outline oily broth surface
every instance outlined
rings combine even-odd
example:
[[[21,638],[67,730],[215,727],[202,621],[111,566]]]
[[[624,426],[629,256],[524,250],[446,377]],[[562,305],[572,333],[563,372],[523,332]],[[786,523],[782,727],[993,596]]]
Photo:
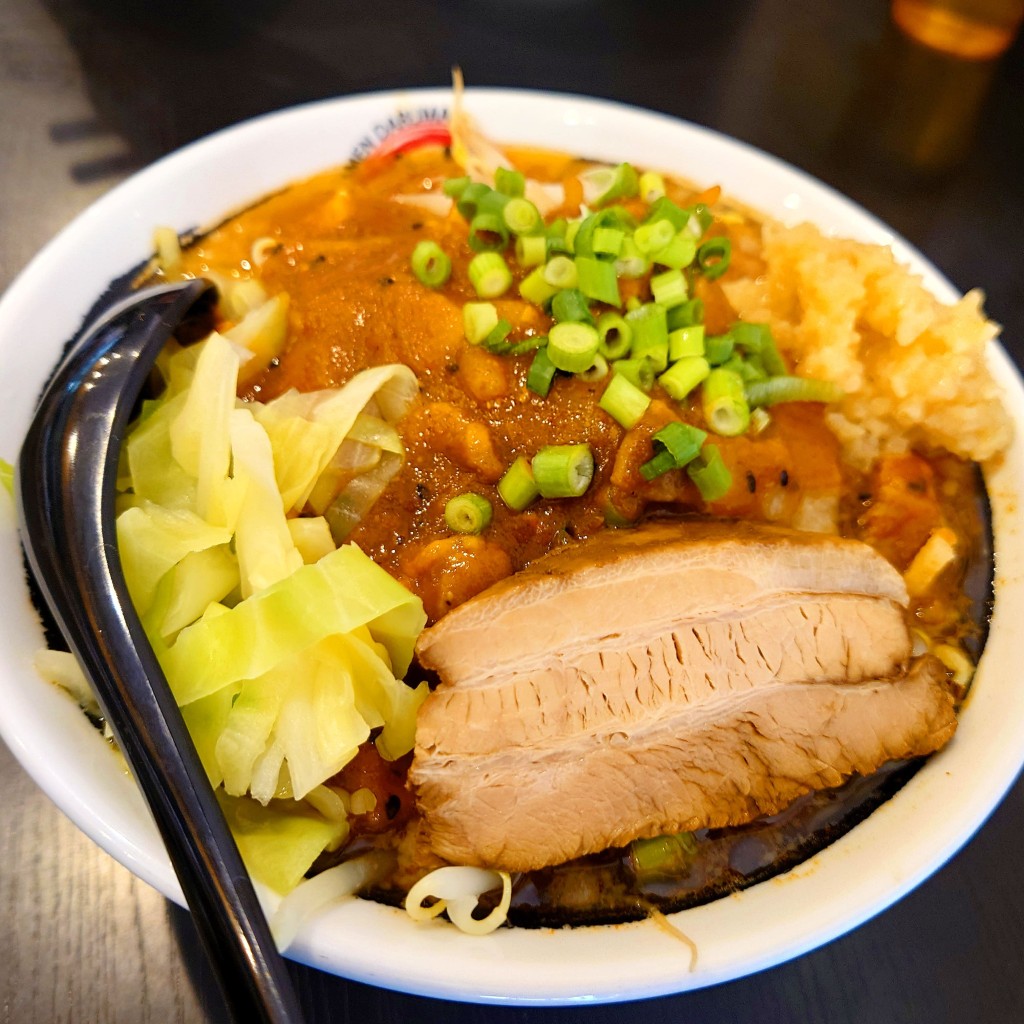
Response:
[[[559,378],[546,400],[525,388],[530,356],[504,357],[465,345],[460,307],[476,298],[465,272],[472,253],[463,220],[395,199],[394,195],[438,195],[442,180],[462,173],[442,149],[424,149],[379,163],[327,172],[266,199],[204,236],[184,252],[182,274],[200,276],[213,272],[233,281],[257,277],[270,295],[285,291],[290,297],[288,342],[280,357],[241,397],[268,400],[293,387],[305,391],[339,385],[363,368],[399,361],[414,369],[422,391],[400,426],[407,462],[351,539],[423,599],[431,620],[557,545],[571,543],[603,531],[609,506],[628,514],[698,513],[796,523],[804,496],[839,495],[840,532],[871,541],[867,512],[878,497],[877,482],[845,468],[817,405],[777,406],[770,429],[757,438],[716,438],[735,481],[729,496],[707,509],[688,480],[648,489],[637,502],[638,465],[650,455],[650,434],[666,421],[665,401],[658,399],[629,438],[596,404],[606,383]],[[638,891],[620,851],[518,878],[510,919],[523,925],[594,922],[642,916],[651,904],[669,910],[704,901],[792,866],[849,829],[902,785],[918,766],[909,763],[803,799],[781,815],[736,829],[697,834],[700,855],[680,878]],[[964,570],[911,609],[915,624],[931,635],[981,649],[991,577],[987,528],[973,506],[984,502],[976,468],[950,456],[926,462],[934,503],[970,544]],[[539,503],[524,513],[511,512],[499,499],[494,484],[517,455],[534,453],[541,444],[590,443],[597,467],[593,485],[581,499]],[[495,519],[483,537],[455,537],[443,522],[446,500],[471,490],[490,499]],[[730,273],[759,273],[759,222],[733,209],[714,229],[731,237],[736,258]],[[422,238],[433,238],[453,259],[453,276],[441,290],[429,291],[410,273],[409,254]],[[546,333],[551,322],[542,311],[518,299],[514,289],[495,303],[518,339]],[[514,160],[528,175],[552,182],[572,177],[584,163],[565,155],[516,150]],[[720,288],[712,282],[703,288],[709,332],[725,331],[735,318]],[[698,190],[674,183],[669,194],[685,205]],[[401,889],[382,887],[375,896],[393,903],[401,898]],[[700,410],[692,403],[681,418],[699,424]],[[252,245],[262,238],[265,260],[256,265]]]

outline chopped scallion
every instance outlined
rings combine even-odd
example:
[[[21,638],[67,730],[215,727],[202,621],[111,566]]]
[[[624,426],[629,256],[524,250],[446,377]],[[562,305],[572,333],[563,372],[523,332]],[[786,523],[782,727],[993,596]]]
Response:
[[[657,372],[664,371],[668,363],[668,336],[666,312],[664,307],[656,303],[645,303],[637,309],[626,313],[626,319],[633,331],[631,352],[634,358],[647,357],[651,359]]]
[[[665,196],[659,198],[652,203],[645,223],[653,223],[663,219],[669,221],[675,231],[680,231],[685,227],[690,216],[690,212],[681,208]]]
[[[690,265],[693,261],[697,252],[697,243],[690,235],[678,232],[664,248],[650,254],[651,261],[656,264],[675,269],[681,269]]]
[[[499,495],[508,507],[516,511],[522,511],[538,498],[540,493],[537,487],[529,461],[524,456],[518,456],[498,482],[497,489]]]
[[[544,272],[545,268],[541,265],[536,267],[520,282],[519,293],[523,299],[538,306],[543,306],[557,294],[560,289],[547,283]]]
[[[704,305],[702,300],[698,298],[693,298],[678,306],[672,307],[667,313],[669,331],[684,327],[702,323],[704,316]]]
[[[475,252],[497,252],[505,248],[509,239],[509,232],[500,213],[489,212],[478,212],[473,218],[469,226],[468,243]]]
[[[732,484],[731,474],[724,462],[716,444],[705,444],[700,455],[686,467],[687,473],[699,490],[704,501],[709,503],[720,499],[728,492]]]
[[[537,349],[527,373],[526,385],[531,391],[545,398],[549,392],[556,373],[557,368],[551,360],[548,354],[547,345]]]
[[[609,374],[609,366],[607,360],[599,353],[594,356],[593,364],[586,370],[577,375],[580,379],[588,383],[598,382],[604,379]]]
[[[735,344],[734,337],[729,333],[722,335],[711,335],[705,337],[705,355],[709,363],[714,366],[720,365],[728,360],[733,354]]]
[[[624,428],[629,430],[638,422],[651,403],[651,398],[640,388],[629,380],[627,376],[615,372],[598,403],[599,407],[609,414]]]
[[[481,200],[492,191],[486,184],[471,181],[462,188],[456,202],[456,207],[459,213],[465,220],[470,221],[476,216]]]
[[[419,281],[429,287],[436,288],[446,283],[450,276],[451,270],[451,261],[438,244],[431,240],[423,240],[418,243],[414,249],[410,259],[411,268]]]
[[[670,308],[681,304],[686,301],[688,297],[686,280],[680,269],[671,269],[659,274],[653,275],[650,280],[650,285],[654,301],[665,308]]]
[[[615,306],[622,305],[614,263],[592,256],[577,255],[575,262],[578,275],[578,288],[588,298]]]
[[[654,457],[640,467],[641,475],[649,481],[673,469],[685,467],[697,457],[707,437],[705,432],[688,424],[677,422],[672,422],[661,428],[651,436],[655,451]]]
[[[750,421],[750,412],[744,389],[744,383],[740,375],[730,370],[719,367],[711,371],[703,383],[702,392],[702,404],[706,422],[715,433],[724,436],[736,436],[746,432]]]
[[[654,253],[659,252],[667,247],[675,237],[676,231],[671,222],[665,218],[651,222],[647,222],[639,226],[634,233],[633,240],[640,253],[649,257]]]
[[[499,322],[497,310],[493,304],[488,302],[471,302],[465,304],[462,309],[464,335],[469,343],[475,345],[481,343]]]
[[[546,350],[551,361],[558,369],[572,373],[582,372],[590,367],[598,350],[599,338],[596,327],[586,323],[570,321],[560,321],[553,326],[549,333],[549,342]]]
[[[466,188],[471,182],[470,176],[461,176],[454,178],[446,179],[441,187],[444,194],[457,200],[461,197]]]
[[[628,163],[622,163],[615,167],[602,167],[583,172],[579,177],[583,188],[584,201],[592,207],[600,207],[616,199],[631,198],[637,195],[639,187],[639,180],[636,170]]]
[[[568,288],[558,292],[552,300],[551,310],[553,318],[557,321],[565,321],[582,322],[594,325],[596,322],[590,310],[586,297],[577,288]]]
[[[564,255],[555,255],[547,262],[544,268],[544,277],[548,284],[559,290],[575,288],[578,280],[578,274],[575,261],[571,257]]]
[[[716,236],[704,242],[697,251],[696,258],[698,266],[706,278],[715,279],[721,276],[728,268],[731,257],[731,243],[729,239],[722,236]]]
[[[656,172],[648,172],[641,173],[639,181],[639,198],[648,203],[652,203],[665,196],[666,189],[664,177]]]
[[[658,377],[658,382],[671,397],[678,401],[683,401],[697,385],[701,383],[710,374],[710,367],[708,362],[705,358],[697,356],[683,358],[674,363],[670,368]]]
[[[478,296],[484,299],[497,298],[506,292],[512,283],[512,274],[503,256],[497,252],[481,252],[472,258],[468,266],[468,276]]]
[[[683,358],[705,355],[705,330],[703,324],[696,324],[669,331],[669,361],[673,363]]]
[[[520,267],[525,268],[536,266],[544,263],[547,255],[547,239],[542,235],[521,235],[516,239],[515,248],[515,255]]]
[[[594,474],[594,460],[589,446],[585,444],[551,445],[542,447],[533,458],[531,464],[534,480],[541,496],[545,498],[556,498],[579,497],[588,489]]]
[[[601,226],[594,229],[592,240],[592,247],[595,254],[617,257],[622,249],[626,234],[621,228],[607,227]]]
[[[505,225],[514,235],[533,235],[543,229],[543,221],[539,212],[536,207],[531,201],[521,197],[517,197],[509,200],[503,209],[502,214]]]
[[[627,235],[624,239],[620,252],[615,262],[616,273],[620,277],[630,279],[636,279],[644,276],[650,269],[650,262],[644,254],[638,249],[632,235]]]
[[[611,366],[613,374],[620,375],[624,377],[637,387],[643,391],[648,392],[652,389],[656,374],[654,365],[650,359],[644,357],[640,358],[620,359],[612,362]]]
[[[841,388],[829,381],[791,376],[775,376],[762,381],[753,381],[746,384],[745,392],[749,404],[754,407],[767,406],[789,401],[836,402],[844,396]]]
[[[630,350],[632,335],[632,330],[629,324],[622,315],[613,311],[604,312],[598,319],[597,326],[599,337],[599,351],[606,359],[615,360],[625,357]]]
[[[480,495],[470,492],[452,498],[446,504],[444,512],[445,521],[449,528],[455,532],[463,534],[479,534],[488,527],[492,519],[493,511],[490,502]]]
[[[520,197],[524,195],[525,189],[525,175],[520,171],[499,166],[495,171],[495,190],[509,197]]]

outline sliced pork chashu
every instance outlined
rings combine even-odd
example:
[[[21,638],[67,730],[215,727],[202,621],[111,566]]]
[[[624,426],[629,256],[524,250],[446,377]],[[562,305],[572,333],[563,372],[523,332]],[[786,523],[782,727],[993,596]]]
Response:
[[[545,557],[454,610],[422,635],[418,648],[420,663],[437,671],[442,681],[420,710],[411,778],[433,851],[451,862],[527,871],[662,833],[739,824],[778,810],[808,790],[837,785],[852,773],[869,773],[888,760],[930,753],[948,741],[957,726],[943,668],[931,657],[911,663],[911,642],[903,611],[908,598],[901,577],[879,554],[860,542],[748,524],[674,522],[614,531]]]

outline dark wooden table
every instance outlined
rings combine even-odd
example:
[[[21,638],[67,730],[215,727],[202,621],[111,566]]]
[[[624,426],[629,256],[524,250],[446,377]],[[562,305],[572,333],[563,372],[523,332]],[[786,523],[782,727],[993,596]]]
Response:
[[[2,0],[0,21],[0,289],[8,284],[39,247],[69,219],[133,170],[189,140],[244,117],[304,100],[389,87],[445,84],[452,63],[461,63],[468,82],[583,92],[659,109],[724,131],[784,157],[849,194],[918,245],[960,288],[982,285],[1010,352],[1024,364],[1024,47],[1020,41],[998,62],[969,65],[911,47],[890,27],[886,0],[829,3],[812,0],[637,0],[388,0],[360,5],[302,0],[182,0],[170,5],[118,0]],[[828,947],[764,974],[694,994],[625,1005],[555,1010],[502,1009],[442,1003],[377,990],[297,967],[293,973],[310,1021],[502,1021],[621,1024],[632,1021],[901,1022],[908,1024],[1015,1024],[1024,1019],[1024,787],[1019,782],[976,839],[941,872],[893,909]],[[0,1019],[6,1024],[191,1024],[228,1019],[188,916],[129,874],[67,823],[0,745]]]

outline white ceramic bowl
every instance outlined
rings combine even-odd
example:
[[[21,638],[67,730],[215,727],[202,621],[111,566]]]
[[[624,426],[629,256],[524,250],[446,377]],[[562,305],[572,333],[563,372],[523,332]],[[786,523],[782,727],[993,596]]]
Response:
[[[1014,780],[1024,760],[1024,693],[1014,626],[1024,620],[1024,539],[1018,509],[1024,505],[1024,450],[1018,440],[1000,465],[987,471],[997,547],[996,604],[989,642],[955,740],[894,797],[842,839],[785,875],[673,918],[700,950],[692,972],[686,950],[652,923],[547,931],[505,929],[485,938],[469,937],[442,923],[417,926],[400,911],[352,899],[310,923],[289,952],[300,961],[364,982],[411,992],[465,1000],[541,1004],[610,1001],[683,991],[743,976],[808,951],[844,933],[899,899],[952,856],[984,821]],[[256,119],[191,145],[134,176],[87,210],[42,251],[0,301],[0,457],[14,459],[38,393],[61,349],[107,284],[148,256],[153,226],[202,227],[293,180],[347,161],[402,121],[445,111],[451,94],[437,90],[372,95],[322,102]],[[699,183],[720,183],[727,194],[787,222],[811,220],[829,233],[889,244],[941,300],[953,301],[957,293],[922,256],[869,214],[821,184],[748,146],[671,118],[592,99],[508,90],[470,90],[468,108],[492,137],[664,168]],[[179,904],[183,897],[146,810],[133,784],[72,702],[33,675],[30,657],[44,640],[24,583],[12,509],[3,501],[6,528],[0,534],[0,575],[4,612],[0,619],[0,730],[19,761],[71,819],[122,864]],[[1024,434],[1024,392],[1008,358],[997,348],[991,357],[1021,438]]]

